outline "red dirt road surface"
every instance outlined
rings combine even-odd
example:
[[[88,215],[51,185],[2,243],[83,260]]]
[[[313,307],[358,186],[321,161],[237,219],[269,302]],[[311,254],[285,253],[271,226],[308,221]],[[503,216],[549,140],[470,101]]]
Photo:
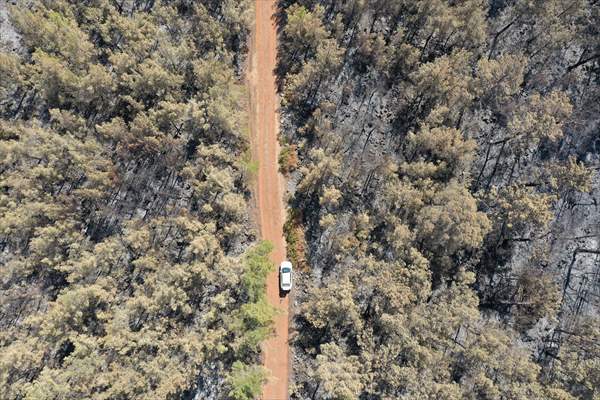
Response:
[[[257,215],[262,238],[271,242],[274,246],[271,259],[278,266],[285,258],[285,243],[283,235],[284,210],[283,199],[283,179],[278,172],[278,101],[274,71],[276,66],[277,38],[276,26],[273,16],[275,12],[275,0],[255,0],[256,17],[253,35],[250,46],[250,66],[248,72],[248,80],[250,95],[252,141],[254,159],[258,162],[258,171],[256,192],[257,208]],[[262,400],[288,400],[289,351],[288,340],[288,297],[280,298],[278,276],[276,270],[268,276],[267,292],[268,300],[282,311],[275,319],[275,335],[263,344],[264,366],[271,371],[271,377],[263,389]]]

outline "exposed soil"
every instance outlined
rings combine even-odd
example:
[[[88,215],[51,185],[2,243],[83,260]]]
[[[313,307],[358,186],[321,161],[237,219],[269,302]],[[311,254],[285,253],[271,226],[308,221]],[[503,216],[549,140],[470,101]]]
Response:
[[[278,137],[278,108],[279,104],[276,88],[275,70],[276,66],[277,38],[276,24],[273,17],[276,7],[275,0],[256,0],[256,21],[250,48],[250,65],[248,73],[248,81],[250,96],[252,143],[254,159],[258,161],[257,186],[255,192],[257,207],[257,218],[259,223],[262,239],[270,241],[274,246],[272,259],[276,265],[286,258],[285,243],[283,232],[284,214],[283,193],[284,181],[278,170],[278,154],[279,150]],[[264,366],[271,371],[271,377],[264,387],[262,399],[267,400],[288,400],[289,353],[288,334],[288,297],[279,292],[278,274],[274,270],[268,278],[267,295],[270,302],[282,310],[275,320],[275,335],[263,344]]]

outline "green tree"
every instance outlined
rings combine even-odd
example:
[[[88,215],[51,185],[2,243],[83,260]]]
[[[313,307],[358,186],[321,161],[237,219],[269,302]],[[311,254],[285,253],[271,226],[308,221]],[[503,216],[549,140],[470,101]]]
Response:
[[[302,62],[307,58],[315,55],[317,49],[329,35],[322,23],[324,12],[324,8],[318,4],[311,12],[301,5],[293,4],[286,10],[287,18],[287,22],[283,31],[286,38],[284,42],[284,56],[288,65],[292,66],[299,61]]]
[[[263,383],[266,382],[267,375],[263,367],[257,366],[248,366],[238,361],[233,364],[232,370],[227,379],[228,383],[231,388],[228,394],[229,397],[236,400],[249,400],[256,399],[259,395],[261,391]]]

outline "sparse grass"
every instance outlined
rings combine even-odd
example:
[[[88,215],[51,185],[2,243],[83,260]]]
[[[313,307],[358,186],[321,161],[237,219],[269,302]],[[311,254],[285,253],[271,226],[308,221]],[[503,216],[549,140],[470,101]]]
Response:
[[[256,179],[258,172],[259,164],[258,160],[253,159],[251,152],[248,148],[243,154],[241,158],[241,165],[242,165],[245,177],[247,183],[250,184]]]
[[[253,177],[254,177],[258,174],[258,170],[259,164],[258,160],[248,160],[244,165],[247,172]]]

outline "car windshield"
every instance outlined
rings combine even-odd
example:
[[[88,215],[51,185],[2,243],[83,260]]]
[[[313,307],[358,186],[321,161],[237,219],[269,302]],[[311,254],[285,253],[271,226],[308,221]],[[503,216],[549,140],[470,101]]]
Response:
[[[288,273],[291,272],[291,269],[287,267],[283,267],[285,268],[282,268],[282,272],[284,273]]]

